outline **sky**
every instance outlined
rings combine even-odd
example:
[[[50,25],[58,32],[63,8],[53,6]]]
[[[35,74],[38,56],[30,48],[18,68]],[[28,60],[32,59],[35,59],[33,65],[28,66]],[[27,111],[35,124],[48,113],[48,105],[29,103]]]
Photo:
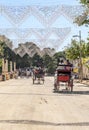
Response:
[[[78,5],[79,4],[78,0],[0,0],[1,5],[2,4],[11,5],[40,5],[38,4],[43,5],[51,5],[64,4],[69,4],[67,5],[71,4],[69,5],[73,4],[74,6],[74,4]]]
[[[73,23],[69,20],[63,16],[60,16],[52,25],[52,27],[59,28],[71,27],[71,31],[67,37],[61,45],[60,44],[59,50],[63,50],[65,47],[66,45],[67,47],[73,37],[73,35],[79,35],[79,30],[81,30],[81,35],[83,40],[87,40],[86,39],[88,35],[88,31],[89,31],[88,27],[83,26],[79,27],[75,24]],[[30,5],[31,6],[38,5],[42,6],[41,5],[43,6],[48,5],[46,6],[50,5],[48,6],[59,5],[80,5],[79,0],[0,0],[0,5],[3,6],[3,5],[6,6],[26,6]],[[42,24],[39,22],[32,16],[31,15],[29,19],[28,19],[19,26],[22,28],[44,28]],[[0,16],[0,28],[13,28],[13,26],[6,18],[1,15]],[[16,48],[18,45],[18,43],[14,44],[16,43],[13,43]],[[52,35],[51,38],[55,39],[55,36]],[[14,38],[16,37],[12,35],[11,38],[13,37]],[[33,35],[32,40],[34,37]],[[16,28],[15,26],[14,28]],[[78,38],[77,40],[79,40]]]

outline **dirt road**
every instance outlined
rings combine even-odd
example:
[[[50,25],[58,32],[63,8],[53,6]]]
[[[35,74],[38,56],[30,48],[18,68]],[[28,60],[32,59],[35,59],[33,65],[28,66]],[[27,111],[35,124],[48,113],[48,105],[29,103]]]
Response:
[[[3,82],[0,82],[0,130],[89,130],[89,86],[83,85],[76,83],[74,83],[74,91],[71,95],[71,93],[67,93],[64,91],[62,91],[58,93],[54,93],[53,90],[53,77],[46,77],[45,79],[45,83],[44,85],[32,84],[32,80],[31,78],[27,79],[18,79],[16,80],[14,79]],[[62,86],[61,90],[64,87]]]

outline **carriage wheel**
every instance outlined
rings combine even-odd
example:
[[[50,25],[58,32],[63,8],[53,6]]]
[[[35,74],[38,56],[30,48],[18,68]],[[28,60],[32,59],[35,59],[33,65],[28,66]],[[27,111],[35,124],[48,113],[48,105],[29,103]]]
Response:
[[[57,85],[58,84],[54,83],[54,90],[57,90]]]
[[[44,85],[44,79],[42,79],[43,83]]]
[[[59,83],[55,82],[54,85],[54,89],[55,91],[59,91],[59,86],[60,88]]]
[[[33,79],[33,85],[34,83],[34,77]]]
[[[38,78],[38,84],[40,84],[40,78]]]
[[[43,83],[44,85],[44,81],[43,79]]]
[[[73,82],[72,78],[70,82],[71,92],[73,91]]]

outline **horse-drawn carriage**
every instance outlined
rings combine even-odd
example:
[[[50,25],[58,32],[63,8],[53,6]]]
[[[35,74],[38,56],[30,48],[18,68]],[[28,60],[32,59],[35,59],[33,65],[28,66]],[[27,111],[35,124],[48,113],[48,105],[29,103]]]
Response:
[[[39,85],[41,82],[44,84],[44,70],[41,68],[36,68],[38,69],[34,69],[33,72],[33,85],[36,81]]]
[[[54,83],[54,89],[55,91],[59,91],[60,85],[61,87],[61,82],[64,82],[66,86],[66,90],[70,90],[72,93],[73,89],[73,84],[72,71],[72,65],[70,64],[71,65],[67,65],[61,64],[60,66],[59,64],[56,70],[55,78]]]

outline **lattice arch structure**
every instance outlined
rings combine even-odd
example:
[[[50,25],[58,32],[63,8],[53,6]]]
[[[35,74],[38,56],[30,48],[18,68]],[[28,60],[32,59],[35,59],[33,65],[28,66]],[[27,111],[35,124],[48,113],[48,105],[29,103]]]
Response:
[[[8,37],[10,37],[10,35],[15,34],[17,37],[19,43],[23,43],[29,41],[37,43],[39,47],[44,48],[42,47],[47,47],[47,44],[49,48],[49,44],[52,48],[53,46],[56,50],[58,48],[59,44],[61,44],[71,31],[71,28],[69,27],[65,27],[67,28],[48,28],[44,29],[32,28],[16,29],[12,28],[8,28],[6,29],[0,28],[0,32],[1,36],[2,34]],[[49,37],[53,34],[57,35],[56,36],[56,39],[49,39]],[[34,35],[38,38],[36,39],[30,39],[31,35]],[[12,39],[12,41],[16,42],[15,39]]]
[[[56,6],[0,6],[0,14],[6,17],[10,22],[12,24],[17,27],[18,26],[22,24],[20,23],[23,23],[26,19],[32,15],[36,17],[38,21],[39,20],[44,26],[44,27],[48,27],[52,26],[52,25],[56,20],[57,19],[61,16],[59,15],[63,15],[69,19],[71,19],[73,21],[77,16],[82,14],[84,12],[85,8],[82,6],[77,5],[75,6],[62,5],[58,5]]]
[[[41,5],[33,6],[6,6],[2,5],[4,6],[0,6],[0,15],[1,15],[7,19],[11,24],[14,27],[10,28],[0,28],[0,35],[5,35],[9,38],[14,42],[23,43],[29,41],[30,43],[30,41],[38,44],[38,46],[42,48],[45,47],[54,47],[56,50],[60,46],[71,31],[71,29],[70,27],[62,28],[53,28],[52,25],[58,18],[62,15],[73,22],[77,16],[82,14],[84,12],[85,8],[82,6],[77,5],[75,6],[60,5],[52,6],[39,6]],[[44,27],[45,28],[21,28],[21,26],[30,16],[34,16]],[[53,33],[54,34],[56,35],[56,39],[50,39],[50,37]],[[16,39],[11,39],[10,37],[12,34],[16,36]],[[37,39],[31,39],[29,38],[33,35],[36,36]]]

